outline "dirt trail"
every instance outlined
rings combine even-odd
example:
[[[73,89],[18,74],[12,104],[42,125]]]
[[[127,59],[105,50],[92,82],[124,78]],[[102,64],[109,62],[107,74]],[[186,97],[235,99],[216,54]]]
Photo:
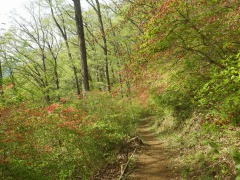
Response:
[[[173,153],[168,151],[164,146],[163,142],[157,140],[151,128],[151,119],[148,118],[144,120],[139,128],[139,135],[145,145],[141,150],[137,158],[137,167],[132,174],[129,175],[127,179],[130,180],[168,180],[179,179],[177,173],[172,170],[175,169],[171,166],[170,159],[173,158]]]

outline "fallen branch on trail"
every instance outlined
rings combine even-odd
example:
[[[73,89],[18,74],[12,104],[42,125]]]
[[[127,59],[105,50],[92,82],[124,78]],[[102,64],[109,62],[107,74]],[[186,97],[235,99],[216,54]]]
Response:
[[[120,165],[120,175],[119,180],[120,180],[124,177],[123,176],[125,173],[129,164],[129,163],[134,155],[136,151],[139,146],[144,145],[143,141],[137,136],[135,137],[134,137],[128,140],[125,145],[127,146],[125,147],[131,146],[131,144],[136,144],[134,145],[138,144],[137,145],[134,150],[130,157],[128,157],[128,150],[127,153],[127,162]]]
[[[131,155],[128,159],[127,163],[125,164],[121,164],[121,173],[119,179],[120,180],[122,179],[125,172],[127,168],[129,163],[136,151],[138,147],[136,147]]]

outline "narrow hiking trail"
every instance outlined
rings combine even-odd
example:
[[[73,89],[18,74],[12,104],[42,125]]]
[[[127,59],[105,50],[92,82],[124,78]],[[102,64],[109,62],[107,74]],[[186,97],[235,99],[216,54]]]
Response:
[[[171,159],[175,157],[176,156],[172,151],[165,148],[164,142],[161,141],[156,138],[156,134],[155,134],[151,125],[151,118],[145,118],[139,127],[138,132],[139,136],[142,140],[144,144],[137,156],[137,163],[136,161],[137,167],[132,174],[130,174],[127,179],[130,180],[167,180],[180,179],[177,173],[174,169],[175,169],[171,164]]]

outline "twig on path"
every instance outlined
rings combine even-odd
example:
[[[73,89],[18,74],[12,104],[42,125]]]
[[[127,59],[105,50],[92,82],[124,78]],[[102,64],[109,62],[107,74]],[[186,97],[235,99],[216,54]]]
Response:
[[[126,163],[124,168],[123,169],[121,168],[122,169],[121,172],[119,179],[120,180],[122,179],[125,172],[131,159],[135,153],[138,147],[136,147],[130,157],[130,159],[129,157],[127,163]]]

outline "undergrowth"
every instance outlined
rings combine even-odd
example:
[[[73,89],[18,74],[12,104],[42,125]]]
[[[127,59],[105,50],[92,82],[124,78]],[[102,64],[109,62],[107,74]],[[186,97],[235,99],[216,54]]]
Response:
[[[65,100],[61,103],[57,103],[44,107],[26,102],[24,102],[6,107],[2,106],[0,110],[0,179],[14,179],[24,180],[29,179],[88,179],[105,164],[113,160],[123,140],[135,134],[137,120],[143,115],[141,109],[134,103],[130,104],[128,99],[116,98],[112,98],[109,94],[92,92],[88,94],[87,98],[82,100],[74,99]]]
[[[240,127],[225,125],[217,125],[213,123],[206,122],[202,123],[201,118],[197,114],[193,114],[193,117],[186,120],[179,127],[179,124],[171,113],[171,111],[166,111],[163,116],[157,116],[155,124],[155,129],[159,134],[159,138],[167,142],[167,143],[170,148],[174,148],[178,156],[173,162],[181,172],[181,179],[196,179],[201,180],[214,179],[219,180],[232,179],[234,180],[238,175],[240,160],[239,152],[240,148],[239,136]]]

